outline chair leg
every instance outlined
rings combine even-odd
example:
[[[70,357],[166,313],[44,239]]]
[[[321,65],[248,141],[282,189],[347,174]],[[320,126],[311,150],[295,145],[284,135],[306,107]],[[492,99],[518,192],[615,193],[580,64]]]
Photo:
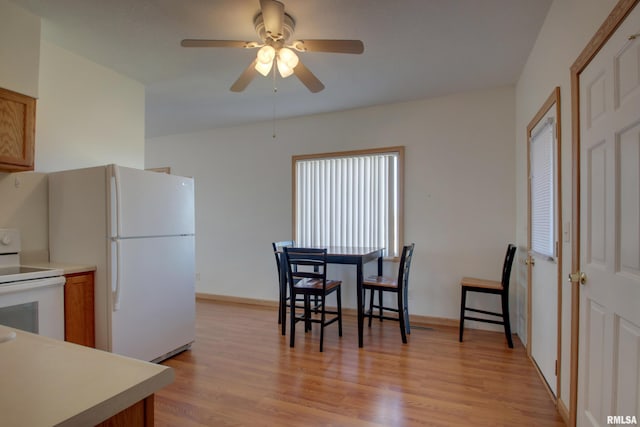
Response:
[[[341,293],[341,288],[337,288],[337,303],[338,319],[339,337],[342,337],[342,314]]]
[[[323,353],[324,328],[325,329],[325,305],[325,300],[326,296],[322,296],[321,298],[322,304],[321,310],[320,335],[320,347],[319,351]]]
[[[461,303],[460,316],[459,337],[459,342],[463,342],[464,320],[465,311],[466,303],[466,294],[467,290],[463,286],[462,290]]]
[[[371,328],[372,322],[373,303],[375,291],[374,289],[371,289],[369,290],[370,294],[370,300],[368,314],[368,327]],[[366,291],[364,291],[365,293],[366,295]]]
[[[508,299],[508,295],[502,294],[501,296],[502,304],[503,320],[505,333],[507,340],[509,348],[513,348],[513,344],[510,323],[509,304]]]
[[[398,315],[401,333],[402,341],[405,345],[407,342],[405,322],[405,311],[403,305],[403,300],[402,296],[400,292],[397,293],[398,298],[397,299]]]
[[[295,335],[295,315],[296,305],[295,303],[296,297],[295,293],[292,293],[289,300],[290,312],[290,347],[294,347]]]
[[[408,295],[405,293],[403,293],[403,308],[405,315],[405,323],[406,333],[408,334],[412,333],[411,332],[408,307]]]
[[[311,303],[310,296],[305,294],[304,299],[304,311],[305,333],[309,331],[311,331]]]
[[[279,314],[278,319],[280,325],[281,323],[281,335],[284,336],[286,335],[286,315],[288,308],[288,300],[289,299],[285,298],[280,300],[279,307]]]
[[[378,290],[379,314],[379,321],[382,322],[383,320],[383,292],[382,290]]]

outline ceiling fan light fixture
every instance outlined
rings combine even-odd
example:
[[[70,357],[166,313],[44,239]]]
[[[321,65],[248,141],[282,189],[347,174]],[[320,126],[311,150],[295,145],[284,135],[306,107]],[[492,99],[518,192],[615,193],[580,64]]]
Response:
[[[291,76],[293,73],[293,68],[292,68],[288,66],[283,62],[279,60],[277,60],[277,66],[279,73],[283,79],[284,78]]]
[[[277,60],[277,64],[278,70],[283,79],[293,74],[294,68],[298,65],[299,61],[298,56],[290,49],[286,48],[282,48],[278,50]]]
[[[258,61],[264,63],[268,63],[272,62],[275,56],[275,50],[272,46],[268,45],[266,45],[261,47],[257,53],[257,55]]]
[[[272,66],[273,62],[266,63],[262,63],[258,61],[257,60],[255,67],[254,67],[256,71],[257,71],[261,74],[266,77],[270,73]]]
[[[278,0],[259,0],[260,6],[260,11],[254,18],[254,27],[260,41],[256,42],[237,40],[193,39],[183,39],[180,44],[184,47],[243,48],[260,48],[255,59],[246,68],[229,89],[233,92],[242,92],[259,73],[266,77],[271,73],[275,76],[274,61],[281,77],[285,78],[293,74],[313,93],[321,92],[325,87],[320,80],[300,61],[292,49],[301,52],[321,52],[351,54],[360,54],[364,52],[364,45],[361,40],[333,39],[316,39],[294,40],[295,21],[285,10],[284,4]]]
[[[278,61],[283,62],[289,67],[293,69],[298,64],[299,60],[298,56],[292,50],[288,48],[281,48],[278,52]]]
[[[257,59],[256,63],[255,68],[258,72],[264,76],[267,76],[271,70],[276,53],[274,48],[269,45],[265,45],[258,51],[257,55]]]

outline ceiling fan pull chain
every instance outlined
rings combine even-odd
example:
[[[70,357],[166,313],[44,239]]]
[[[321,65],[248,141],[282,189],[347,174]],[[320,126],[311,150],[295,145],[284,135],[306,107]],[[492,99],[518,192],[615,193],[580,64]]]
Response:
[[[272,138],[275,139],[276,137],[276,95],[277,91],[276,80],[276,70],[275,72],[276,67],[273,67],[272,71],[273,79],[273,103],[272,112],[273,116],[272,129]]]

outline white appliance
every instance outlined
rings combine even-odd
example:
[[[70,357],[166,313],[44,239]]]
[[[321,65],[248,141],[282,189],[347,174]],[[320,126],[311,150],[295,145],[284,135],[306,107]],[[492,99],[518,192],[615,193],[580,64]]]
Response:
[[[62,269],[37,268],[21,265],[20,261],[21,239],[19,229],[0,229],[0,324],[61,340],[64,340],[64,286],[65,280]]]
[[[49,212],[50,258],[52,262],[80,263],[96,265],[95,286],[95,306],[96,348],[143,360],[158,362],[190,347],[195,338],[195,256],[194,179],[112,165],[98,167],[58,172],[49,174]]]

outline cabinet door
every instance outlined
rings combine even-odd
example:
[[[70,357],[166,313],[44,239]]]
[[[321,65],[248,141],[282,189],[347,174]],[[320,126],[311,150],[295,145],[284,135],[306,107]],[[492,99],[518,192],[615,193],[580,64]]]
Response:
[[[0,171],[10,172],[17,171],[28,171],[34,169],[35,116],[36,106],[36,100],[28,96],[0,88]]]
[[[90,347],[95,347],[94,293],[94,272],[66,275],[65,292],[65,341],[87,346]]]

